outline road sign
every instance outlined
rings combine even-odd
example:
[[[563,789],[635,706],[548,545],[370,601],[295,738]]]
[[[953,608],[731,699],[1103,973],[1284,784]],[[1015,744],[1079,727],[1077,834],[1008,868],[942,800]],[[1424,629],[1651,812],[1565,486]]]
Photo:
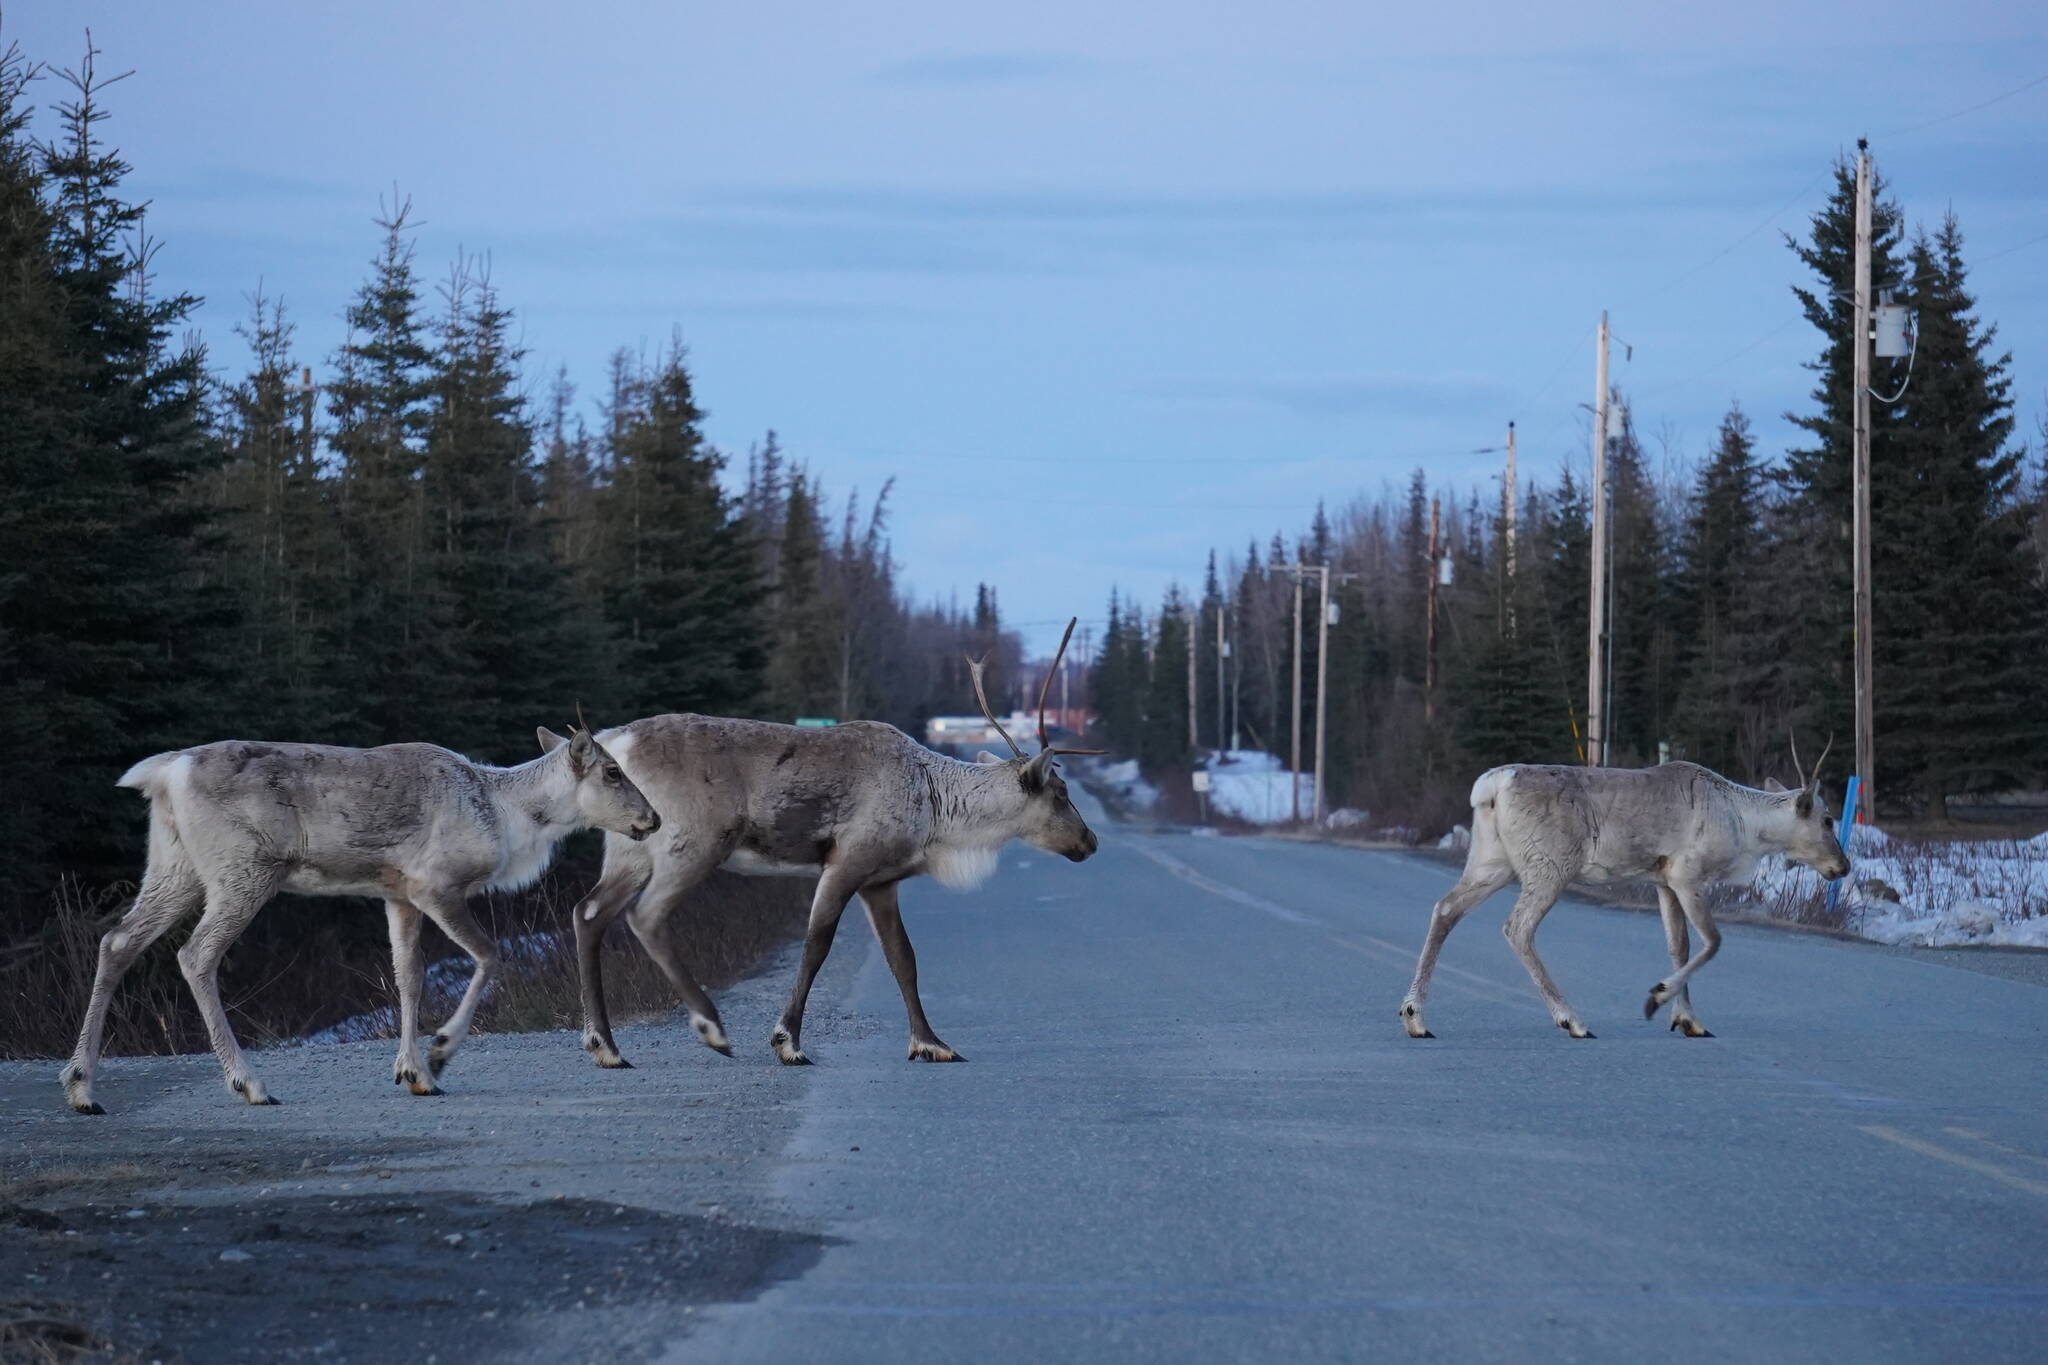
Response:
[[[1207,793],[1211,788],[1210,773],[1206,770],[1197,770],[1192,773],[1193,789],[1196,793]]]
[[[812,717],[797,717],[794,722],[796,726],[806,728],[825,728],[834,726],[838,723],[835,718]]]

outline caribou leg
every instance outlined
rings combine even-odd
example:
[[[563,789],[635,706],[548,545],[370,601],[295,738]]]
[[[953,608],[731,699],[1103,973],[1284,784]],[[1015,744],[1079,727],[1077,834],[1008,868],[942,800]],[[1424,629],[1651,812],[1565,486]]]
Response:
[[[419,1055],[419,1005],[424,983],[424,965],[419,946],[423,917],[415,905],[400,899],[387,899],[385,903],[393,960],[393,975],[399,998],[400,1042],[393,1073],[394,1083],[406,1085],[414,1095],[436,1095],[441,1093],[434,1083],[433,1076]]]
[[[1721,943],[1721,935],[1697,887],[1674,885],[1671,890],[1691,927],[1701,938],[1701,952],[1678,965],[1671,974],[1651,988],[1644,1006],[1645,1018],[1651,1018],[1662,1005],[1674,999],[1686,1000],[1686,986],[1689,978],[1717,954]],[[1687,1029],[1688,1036],[1699,1036]],[[1689,1016],[1689,1001],[1685,1007]],[[1679,1017],[1674,1013],[1674,1025]]]
[[[92,992],[73,1057],[60,1074],[70,1108],[82,1114],[101,1114],[106,1111],[93,1099],[93,1082],[103,1041],[105,1020],[115,988],[136,959],[169,928],[201,903],[206,893],[194,867],[180,856],[176,861],[150,868],[135,902],[118,923],[102,937]]]
[[[220,998],[217,979],[220,962],[231,945],[275,893],[281,878],[276,872],[260,872],[245,870],[228,881],[207,886],[206,907],[192,934],[177,954],[181,969],[197,1003],[231,1091],[252,1105],[275,1104],[251,1069],[234,1036]]]
[[[1433,1038],[1424,1021],[1424,1005],[1437,958],[1449,933],[1468,912],[1515,878],[1512,868],[1504,863],[1478,861],[1476,857],[1470,860],[1459,881],[1433,908],[1424,943],[1413,980],[1401,1007],[1402,1020],[1407,1034],[1414,1038]]]
[[[1504,927],[1504,933],[1547,1005],[1553,1021],[1575,1039],[1590,1039],[1594,1037],[1563,996],[1535,951],[1533,941],[1537,928],[1564,888],[1564,882],[1548,880],[1533,883],[1525,880]]]
[[[1674,969],[1684,968],[1689,958],[1689,942],[1685,919],[1676,894],[1668,887],[1660,884],[1657,888],[1660,912]],[[1670,1028],[1689,1037],[1713,1037],[1712,1033],[1703,1027],[1692,1013],[1687,986],[1680,984],[1672,998],[1673,1005]]]
[[[860,880],[844,871],[841,866],[829,864],[823,869],[815,889],[801,964],[791,996],[771,1039],[771,1046],[784,1065],[807,1065],[811,1062],[801,1049],[800,1034],[808,995],[816,975],[830,951],[841,916]]]
[[[950,1062],[966,1060],[935,1035],[924,1013],[918,991],[916,955],[901,919],[898,894],[898,882],[862,888],[860,895],[873,930],[898,985],[906,1007],[910,1032],[909,1061]]]
[[[733,1052],[715,1005],[699,985],[663,929],[667,917],[683,896],[724,860],[730,850],[729,846],[715,846],[682,853],[667,849],[656,855],[654,875],[626,913],[629,928],[669,981],[690,1014],[693,1029],[707,1046],[728,1057]]]
[[[476,1010],[500,962],[496,944],[475,919],[462,898],[437,891],[422,893],[417,888],[413,900],[475,963],[473,974],[455,1011],[434,1035],[427,1060],[433,1077],[438,1078],[468,1034]]]
[[[603,988],[601,958],[602,939],[612,923],[639,895],[652,874],[651,862],[637,850],[623,858],[608,845],[604,870],[596,886],[576,907],[572,916],[578,958],[579,990],[584,1018],[582,1045],[601,1068],[631,1068],[616,1047],[611,1031]]]

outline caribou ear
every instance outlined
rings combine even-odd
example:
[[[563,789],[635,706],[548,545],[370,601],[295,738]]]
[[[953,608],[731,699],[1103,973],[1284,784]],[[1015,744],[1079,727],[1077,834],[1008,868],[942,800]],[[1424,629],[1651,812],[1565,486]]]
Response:
[[[578,729],[569,743],[569,758],[572,769],[580,776],[586,771],[595,758],[597,746],[591,731],[587,729]]]
[[[1762,790],[1774,793],[1782,793],[1788,790],[1776,777],[1768,777],[1763,785]]]
[[[539,726],[536,732],[538,743],[543,754],[550,753],[568,741],[561,736],[545,726]]]
[[[988,750],[981,750],[975,755],[974,762],[980,765],[995,765],[1000,764],[1005,761]]]
[[[1800,792],[1795,805],[1795,812],[1798,817],[1803,819],[1811,815],[1814,808],[1815,795],[1813,789],[1809,787]]]
[[[1053,749],[1047,748],[1032,756],[1025,764],[1020,773],[1020,780],[1027,791],[1035,794],[1044,788],[1052,771],[1055,755]]]

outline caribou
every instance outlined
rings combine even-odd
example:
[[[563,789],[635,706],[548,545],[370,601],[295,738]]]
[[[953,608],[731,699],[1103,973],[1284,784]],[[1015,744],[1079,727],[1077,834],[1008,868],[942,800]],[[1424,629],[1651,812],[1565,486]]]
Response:
[[[1026,755],[988,707],[981,660],[967,660],[984,716],[1012,749],[1008,760],[983,751],[973,763],[935,753],[884,722],[852,721],[821,729],[690,714],[659,715],[600,733],[600,740],[663,814],[665,834],[643,844],[608,836],[600,879],[574,913],[584,1023],[583,1046],[602,1068],[629,1067],[613,1039],[602,985],[600,949],[604,934],[620,914],[683,1002],[699,1040],[728,1057],[733,1050],[717,1010],[663,934],[664,921],[683,897],[716,867],[746,874],[816,877],[796,983],[769,1042],[784,1065],[809,1065],[800,1037],[807,1000],[849,900],[858,895],[904,1000],[909,1026],[909,1061],[963,1061],[930,1027],[919,996],[916,957],[900,916],[899,885],[924,873],[953,888],[972,889],[994,873],[1000,848],[1014,838],[1079,863],[1094,854],[1099,843],[1071,800],[1054,758],[1098,751],[1054,748],[1045,735],[1044,700],[1075,624],[1071,621],[1038,698],[1038,753]]]
[[[1680,761],[1638,770],[1511,764],[1482,773],[1472,788],[1471,846],[1461,879],[1433,908],[1418,966],[1400,1012],[1410,1037],[1434,1038],[1424,1022],[1424,1004],[1435,962],[1446,937],[1466,913],[1512,880],[1521,884],[1503,931],[1547,1005],[1554,1023],[1574,1038],[1594,1037],[1554,983],[1534,949],[1536,928],[1570,882],[1645,879],[1655,884],[1673,970],[1650,989],[1644,1007],[1645,1019],[1671,1003],[1670,1028],[1688,1037],[1712,1037],[1691,1009],[1687,981],[1717,953],[1722,940],[1706,899],[1709,884],[1749,880],[1762,856],[1780,854],[1833,880],[1850,870],[1818,788],[1827,750],[1795,793],[1770,778],[1763,790],[1742,786],[1698,764]],[[1687,924],[1700,937],[1701,951],[1690,956]]]
[[[232,1092],[254,1106],[275,1103],[239,1048],[222,1006],[216,974],[225,951],[279,890],[317,896],[371,896],[384,900],[399,998],[401,1036],[392,1075],[415,1095],[440,1094],[437,1080],[463,1040],[499,958],[493,943],[466,906],[475,891],[520,889],[538,880],[565,836],[592,826],[632,841],[660,829],[660,816],[588,729],[573,728],[570,740],[541,727],[542,756],[514,768],[491,767],[430,744],[400,744],[370,749],[228,741],[154,755],[134,765],[118,782],[150,800],[147,864],[140,892],[125,916],[101,940],[93,989],[75,1053],[60,1075],[71,1109],[88,1115],[106,1112],[93,1098],[93,1083],[111,994],[136,957],[190,910],[205,907],[178,958]],[[419,944],[422,914],[434,920],[476,963],[468,987],[421,1062],[417,1013],[425,974]]]

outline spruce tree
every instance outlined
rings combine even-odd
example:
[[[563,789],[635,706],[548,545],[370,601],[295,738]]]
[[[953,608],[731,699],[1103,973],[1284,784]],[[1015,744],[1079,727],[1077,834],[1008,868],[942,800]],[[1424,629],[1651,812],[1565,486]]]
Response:
[[[341,597],[341,543],[330,497],[332,482],[322,477],[312,419],[313,395],[305,388],[291,349],[293,333],[281,300],[265,298],[260,288],[251,300],[251,317],[237,329],[251,349],[252,370],[225,393],[222,436],[227,458],[218,486],[229,550],[223,557],[222,579],[242,604],[241,633],[236,647],[239,708],[248,719],[243,732],[252,736],[321,737],[339,702],[336,601]]]
[[[1188,734],[1188,652],[1190,645],[1190,623],[1187,605],[1178,586],[1169,589],[1158,617],[1144,697],[1144,710],[1138,756],[1147,772],[1157,773],[1185,767],[1191,757]]]
[[[676,342],[645,372],[622,364],[612,419],[607,483],[598,502],[607,532],[597,572],[610,634],[611,712],[624,717],[674,711],[751,715],[759,705],[765,649],[758,613],[761,590],[746,529],[717,481],[724,458],[705,441],[683,350]]]
[[[777,559],[780,571],[768,603],[770,641],[766,668],[767,712],[771,718],[788,722],[800,716],[837,715],[836,610],[825,589],[825,544],[814,483],[800,468],[789,477],[785,507],[779,518],[783,529]]]
[[[430,738],[455,687],[455,660],[447,653],[430,557],[422,467],[427,433],[432,421],[431,378],[434,359],[420,312],[420,296],[409,232],[410,203],[403,200],[375,220],[385,235],[370,275],[346,313],[348,335],[334,358],[335,379],[326,387],[343,557],[341,577],[346,592],[338,623],[340,703],[323,736],[331,742],[368,745]]]
[[[1872,460],[1874,709],[1878,791],[1888,802],[1915,792],[1925,813],[1940,816],[1946,793],[2027,780],[2048,768],[2048,621],[2028,533],[2021,447],[2008,444],[2013,428],[2009,355],[1997,351],[1997,328],[1980,320],[1968,284],[1959,223],[1951,213],[1933,236],[1917,235],[1908,252],[1918,329],[1917,351],[1885,441],[1874,446]]]
[[[1748,651],[1740,632],[1745,596],[1768,567],[1765,543],[1763,470],[1757,458],[1750,422],[1738,403],[1723,417],[1713,452],[1698,471],[1680,541],[1672,604],[1678,638],[1684,642],[1679,664],[1683,675],[1675,731],[1682,755],[1717,770],[1744,777],[1739,739],[1747,702],[1738,682],[1738,661]]]
[[[438,636],[431,657],[444,671],[413,670],[427,710],[437,718],[433,737],[452,748],[506,762],[526,757],[536,723],[566,719],[582,693],[601,685],[600,629],[578,609],[568,576],[553,555],[541,506],[541,474],[517,369],[523,353],[509,338],[512,318],[489,281],[462,261],[450,275],[430,380],[421,479],[426,537],[422,558]]]
[[[103,90],[91,49],[78,69],[62,73],[72,95],[57,105],[58,136],[40,147],[28,139],[26,93],[32,70],[11,47],[0,61],[0,484],[8,490],[0,527],[0,697],[21,720],[0,743],[0,818],[16,860],[6,894],[18,908],[38,904],[60,869],[94,882],[132,875],[140,810],[112,781],[139,756],[205,739],[228,720],[224,640],[233,623],[232,602],[196,568],[215,547],[202,483],[221,457],[204,421],[204,354],[169,341],[199,301],[188,295],[153,292],[142,207],[120,197],[130,167],[102,142]]]

